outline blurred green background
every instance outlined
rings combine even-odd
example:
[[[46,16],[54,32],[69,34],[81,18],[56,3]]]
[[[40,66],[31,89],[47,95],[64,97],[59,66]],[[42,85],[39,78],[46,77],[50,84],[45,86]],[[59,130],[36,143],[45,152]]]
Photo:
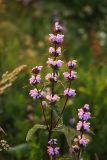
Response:
[[[92,0],[88,1],[84,0],[12,0],[0,0],[0,77],[7,71],[11,72],[15,68],[23,64],[28,65],[27,69],[21,73],[13,84],[13,86],[7,89],[0,97],[0,126],[4,129],[7,134],[6,139],[10,145],[10,146],[15,148],[10,152],[0,152],[0,160],[45,160],[46,152],[46,136],[43,132],[36,133],[34,139],[28,144],[26,144],[26,135],[28,130],[32,127],[34,123],[41,123],[41,112],[37,102],[34,102],[29,96],[30,87],[28,83],[31,68],[36,65],[45,64],[48,57],[48,48],[50,45],[48,42],[48,35],[51,31],[51,27],[54,21],[58,20],[63,24],[64,28],[65,40],[63,48],[65,50],[62,57],[65,61],[73,58],[78,60],[78,80],[74,84],[73,88],[77,89],[78,93],[77,97],[73,100],[72,105],[68,103],[68,107],[65,112],[64,117],[64,122],[66,125],[70,125],[70,119],[77,117],[77,109],[85,103],[89,103],[91,106],[91,111],[94,117],[92,120],[92,130],[96,134],[92,136],[92,140],[87,149],[87,153],[84,160],[107,160],[107,98],[106,100],[107,92],[107,21],[107,0]],[[66,143],[66,139],[63,143],[63,135],[60,135],[59,139],[62,146],[62,154],[67,154]]]

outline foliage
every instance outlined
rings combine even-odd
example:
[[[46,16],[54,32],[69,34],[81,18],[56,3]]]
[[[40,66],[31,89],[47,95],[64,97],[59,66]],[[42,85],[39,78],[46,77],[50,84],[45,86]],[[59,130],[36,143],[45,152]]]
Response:
[[[38,124],[35,124],[28,132],[26,137],[26,141],[32,140],[31,139],[35,132],[39,129],[46,129],[46,126]]]

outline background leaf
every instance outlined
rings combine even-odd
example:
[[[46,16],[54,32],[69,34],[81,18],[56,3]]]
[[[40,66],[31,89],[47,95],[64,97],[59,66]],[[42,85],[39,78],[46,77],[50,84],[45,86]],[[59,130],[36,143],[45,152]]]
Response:
[[[72,143],[72,142],[74,138],[74,137],[78,135],[78,132],[74,129],[70,127],[63,125],[63,126],[55,128],[54,131],[62,132],[65,136],[68,144],[69,146],[70,148]]]
[[[39,129],[46,129],[46,126],[38,124],[35,124],[28,132],[26,137],[26,141],[32,140],[31,139],[35,132]]]

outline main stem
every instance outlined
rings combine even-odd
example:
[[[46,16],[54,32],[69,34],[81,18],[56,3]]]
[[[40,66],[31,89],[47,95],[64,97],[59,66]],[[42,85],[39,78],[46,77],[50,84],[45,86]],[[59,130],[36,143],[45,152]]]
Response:
[[[49,127],[48,124],[45,113],[44,107],[43,107],[41,99],[39,99],[42,111],[43,116],[45,121],[45,125],[46,125],[48,131],[49,131]],[[36,86],[38,93],[40,93],[38,87]]]
[[[51,139],[53,126],[53,106],[51,106],[51,114],[50,112],[51,116],[50,114],[51,118],[50,123],[50,128],[48,132],[48,141]],[[54,95],[54,82],[52,82],[52,98]],[[53,160],[53,157],[50,157],[48,154],[48,160]],[[55,70],[53,68],[53,77],[55,74]],[[55,53],[56,51],[56,43],[55,45]],[[55,55],[54,60],[56,60],[56,56]]]
[[[69,98],[67,95],[64,105],[60,114],[60,116],[54,126],[54,129],[56,127],[63,114],[66,107],[66,105],[68,101],[68,97]],[[71,81],[70,80],[69,87],[68,92],[69,90],[71,85]]]
[[[50,140],[52,135],[53,121],[53,108],[52,107],[54,106],[51,106],[51,113],[49,114],[51,114],[50,127],[48,133],[48,142]],[[52,98],[54,95],[54,82],[52,82]],[[50,157],[48,154],[48,160],[53,160],[53,157]]]
[[[80,149],[77,157],[77,160],[80,160],[81,152],[81,151]]]

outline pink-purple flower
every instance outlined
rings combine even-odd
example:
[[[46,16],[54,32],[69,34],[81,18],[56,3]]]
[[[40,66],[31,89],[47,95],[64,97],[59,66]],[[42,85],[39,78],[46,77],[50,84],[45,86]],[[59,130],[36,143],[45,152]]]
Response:
[[[33,68],[32,69],[32,73],[37,74],[42,70],[43,66],[37,66]]]
[[[54,147],[54,148],[51,146],[46,147],[48,148],[47,151],[50,156],[55,156],[59,155],[59,149],[61,148],[57,147]]]
[[[63,43],[64,39],[64,35],[62,34],[53,35],[55,34],[49,34],[50,38],[49,36],[49,40],[53,43],[55,43],[59,44]]]
[[[63,28],[59,23],[60,22],[55,22],[55,30],[56,32],[60,32],[64,29]]]
[[[46,147],[48,148],[47,151],[50,156],[54,156],[54,148],[50,146]]]
[[[85,104],[83,108],[86,110],[89,110],[90,108],[89,104]]]
[[[78,78],[77,77],[77,72],[76,72],[72,70],[73,71],[67,72],[65,72],[63,73],[64,77],[70,80]]]
[[[58,78],[58,75],[55,73],[56,74],[52,73],[48,73],[45,77],[45,79],[50,81],[53,82],[57,82]]]
[[[55,156],[59,155],[59,147],[57,147],[57,139],[52,139],[48,142],[49,146],[46,148],[48,148],[47,151],[50,156]]]
[[[84,130],[89,131],[90,129],[90,122],[88,122],[84,121],[83,124],[83,126]]]
[[[64,62],[60,60],[54,60],[56,61],[52,60],[54,59],[48,58],[47,65],[48,63],[51,67],[56,69],[61,67]]]
[[[68,96],[69,97],[73,97],[77,94],[76,93],[75,89],[68,88],[64,90],[64,95]]]
[[[32,97],[34,98],[32,99],[38,99],[42,96],[41,95],[36,88],[31,90],[30,91],[29,95]]]
[[[54,54],[52,55],[57,56],[61,55],[61,47],[58,47],[55,51],[55,48],[54,47],[50,47],[49,49],[49,53]]]
[[[82,119],[83,117],[84,111],[81,107],[79,110],[78,108],[78,115],[79,119]]]
[[[53,103],[59,101],[60,99],[60,98],[56,93],[55,95],[51,96],[53,95],[47,95],[46,98],[47,100]]]
[[[82,108],[78,109],[78,116],[81,121],[78,122],[76,127],[77,131],[80,131],[80,136],[79,134],[78,139],[79,147],[83,146],[81,147],[86,147],[87,143],[88,145],[89,139],[84,136],[84,134],[87,130],[87,133],[90,129],[90,122],[87,122],[87,120],[91,118],[91,113],[89,112],[90,106],[89,108],[89,104],[85,104]]]
[[[76,130],[81,130],[81,129],[83,125],[82,121],[79,121],[77,124],[76,128],[78,129]]]
[[[60,148],[59,147],[55,147],[54,149],[54,153],[56,156],[59,155],[59,150]]]
[[[83,115],[83,120],[87,120],[91,118],[91,113],[89,112],[85,112]]]
[[[86,111],[85,112],[83,108],[79,108],[81,109],[78,109],[78,115],[80,119],[87,120],[91,118],[91,113]]]
[[[84,131],[89,131],[90,129],[90,123],[85,121],[81,122],[83,121],[79,121],[77,124],[77,130],[80,131],[82,129],[86,130]]]
[[[58,140],[56,139],[51,139],[48,141],[48,144],[52,145],[50,144],[57,145]]]
[[[81,138],[81,136],[78,136],[79,142],[79,144],[85,147],[86,147],[89,142],[89,140],[90,139],[86,138],[83,134]]]
[[[32,85],[40,83],[41,79],[41,76],[40,75],[36,75],[35,77],[33,74],[29,80],[31,85],[32,83]]]
[[[75,60],[71,61],[70,60],[67,64],[67,67],[70,69],[74,68],[77,64],[77,61]]]

